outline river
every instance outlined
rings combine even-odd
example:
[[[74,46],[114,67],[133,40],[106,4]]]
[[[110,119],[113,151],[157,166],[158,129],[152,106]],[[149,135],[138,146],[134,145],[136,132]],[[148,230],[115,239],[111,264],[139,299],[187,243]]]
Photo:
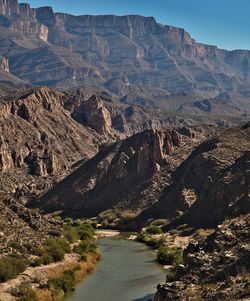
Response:
[[[97,264],[95,272],[86,278],[77,288],[73,295],[72,295],[65,301],[147,301],[152,298],[156,290],[156,284],[165,282],[165,273],[161,266],[155,262],[155,252],[143,244],[133,241],[127,240],[123,238],[103,238],[98,241],[98,245],[101,251],[102,256],[102,260]]]

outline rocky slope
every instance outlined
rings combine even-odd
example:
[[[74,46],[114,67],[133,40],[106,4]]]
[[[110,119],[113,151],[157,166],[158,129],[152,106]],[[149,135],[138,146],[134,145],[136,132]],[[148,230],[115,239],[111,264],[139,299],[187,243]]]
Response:
[[[138,104],[169,111],[181,111],[190,114],[199,114],[209,116],[210,110],[204,109],[203,101],[207,99],[216,98],[212,114],[243,117],[250,112],[249,101],[249,66],[250,52],[241,50],[229,51],[219,49],[214,46],[205,45],[195,42],[185,30],[178,28],[157,23],[153,17],[131,16],[76,16],[60,13],[54,13],[50,7],[45,7],[34,9],[27,4],[18,4],[17,0],[1,1],[0,8],[0,50],[1,54],[9,60],[10,72],[23,80],[36,85],[44,85],[61,88],[83,85],[91,87],[98,87],[115,95],[123,102],[130,104]],[[226,92],[230,95],[225,108],[225,100],[219,96]]]
[[[228,216],[238,215],[249,211],[249,193],[250,189],[249,185],[249,168],[250,156],[249,152],[250,144],[250,130],[249,123],[244,126],[233,128],[223,131],[215,137],[204,142],[194,150],[191,154],[177,169],[173,176],[173,181],[171,186],[166,188],[158,202],[147,209],[138,219],[145,220],[152,218],[169,218],[178,217],[172,223],[172,227],[182,224],[188,224],[195,227],[212,227],[221,223]]]
[[[39,202],[35,204],[46,211],[62,210],[63,214],[76,216],[94,216],[104,211],[109,209],[121,211],[132,210],[135,212],[141,211],[157,200],[157,197],[168,183],[168,179],[171,174],[180,161],[188,155],[191,150],[191,145],[196,144],[199,139],[182,135],[172,128],[165,131],[147,130],[115,143],[103,145],[97,155],[85,163],[51,190],[43,196]],[[180,150],[184,148],[187,148],[184,152]]]
[[[34,248],[40,246],[45,237],[47,237],[50,232],[61,231],[61,226],[60,222],[48,217],[46,218],[39,214],[38,212],[32,211],[13,199],[3,199],[3,195],[1,195],[0,209],[0,219],[1,223],[0,236],[0,258],[7,255],[15,253],[26,255],[30,254],[31,251],[30,248]]]
[[[16,196],[22,196],[42,190],[51,185],[56,179],[66,175],[70,170],[73,164],[80,160],[85,160],[91,157],[96,153],[99,144],[103,143],[109,137],[101,136],[95,131],[86,125],[80,124],[71,116],[72,112],[67,108],[67,104],[73,99],[65,94],[54,91],[47,88],[38,88],[36,89],[23,90],[2,99],[0,103],[0,127],[1,131],[0,148],[0,169],[1,179],[0,190]],[[105,119],[100,121],[99,127],[107,125]],[[93,115],[96,109],[93,108]],[[114,139],[110,135],[110,140]]]
[[[178,268],[174,279],[168,280],[166,284],[157,286],[158,290],[153,301],[170,301],[174,300],[178,301],[191,300],[212,300],[216,301],[221,300],[240,300],[245,301],[249,300],[250,294],[250,285],[249,281],[250,267],[249,263],[250,259],[249,243],[250,239],[249,233],[250,227],[250,214],[228,220],[218,226],[215,232],[209,236],[205,241],[200,242],[190,243],[184,253],[184,264]]]
[[[249,149],[250,145],[249,124],[222,131],[212,138],[197,146],[204,137],[204,133],[209,133],[208,128],[203,134],[196,131],[194,136],[185,128],[179,129],[179,133],[174,130],[168,130],[164,132],[151,130],[136,134],[122,141],[109,145],[103,146],[95,157],[85,163],[81,167],[43,196],[36,206],[50,212],[60,209],[65,215],[94,216],[106,210],[131,210],[140,215],[134,219],[132,224],[142,226],[154,219],[167,219],[171,221],[165,228],[177,227],[182,224],[188,224],[193,227],[213,227],[221,223],[226,217],[244,214],[249,211]],[[188,138],[180,133],[190,134]]]

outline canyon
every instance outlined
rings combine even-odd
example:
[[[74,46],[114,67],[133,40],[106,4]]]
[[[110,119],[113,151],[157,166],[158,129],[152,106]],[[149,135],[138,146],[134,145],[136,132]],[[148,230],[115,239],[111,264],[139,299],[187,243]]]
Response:
[[[167,282],[158,285],[152,300],[156,301],[213,300],[249,300],[249,280],[250,150],[250,80],[249,71],[250,51],[244,50],[229,51],[198,43],[183,29],[158,23],[154,18],[134,15],[124,16],[74,16],[64,13],[56,13],[49,7],[33,8],[16,0],[0,0],[0,265],[7,258],[24,258],[28,265],[40,263],[43,271],[42,259],[51,267],[50,257],[37,254],[37,248],[43,248],[47,241],[67,241],[73,253],[66,253],[66,260],[74,258],[74,264],[85,262],[85,270],[97,260],[78,252],[76,239],[82,240],[80,246],[93,248],[94,231],[91,226],[138,232],[138,239],[144,235],[148,239],[147,228],[158,227],[159,234],[152,235],[151,246],[155,246],[158,255],[160,248],[176,248],[183,253],[182,262],[166,267]],[[37,289],[39,285],[22,273],[19,278],[24,280],[16,290],[11,287],[1,295],[8,284],[0,284],[0,299],[5,297],[12,301],[21,300],[22,283],[30,294],[30,287]],[[47,300],[54,301],[54,295],[47,291]],[[47,276],[44,286],[48,288],[51,283]],[[82,227],[88,227],[81,239]],[[91,231],[91,243],[88,236]]]

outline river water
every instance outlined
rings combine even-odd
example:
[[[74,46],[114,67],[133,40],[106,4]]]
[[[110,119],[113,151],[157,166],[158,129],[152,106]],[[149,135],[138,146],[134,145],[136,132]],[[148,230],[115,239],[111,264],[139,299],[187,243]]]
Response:
[[[143,244],[137,242],[119,238],[103,238],[98,241],[98,245],[101,251],[102,256],[102,260],[97,264],[95,272],[86,278],[77,288],[73,295],[72,294],[66,301],[148,301],[155,294],[157,284],[165,282],[165,274],[163,269],[155,261],[155,252]]]

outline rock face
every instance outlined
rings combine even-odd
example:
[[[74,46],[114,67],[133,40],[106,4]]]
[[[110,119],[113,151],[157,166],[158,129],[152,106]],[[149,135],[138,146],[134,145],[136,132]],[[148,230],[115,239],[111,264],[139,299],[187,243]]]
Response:
[[[154,173],[160,172],[161,168],[168,167],[176,150],[181,146],[181,136],[174,130],[159,131],[153,130],[147,130],[143,132],[136,134],[124,140],[108,145],[103,145],[97,155],[85,163],[69,176],[42,197],[41,202],[32,205],[38,206],[47,211],[52,211],[56,208],[60,210],[65,214],[83,216],[94,216],[99,213],[108,209],[114,208],[141,209],[149,205],[141,201],[141,194],[148,182]],[[152,200],[147,201],[152,202]]]
[[[96,153],[98,145],[105,141],[105,135],[102,137],[96,132],[75,121],[71,116],[71,112],[65,109],[66,103],[70,102],[70,96],[63,93],[59,93],[47,88],[39,88],[35,89],[22,90],[7,97],[0,101],[0,130],[1,134],[0,147],[0,173],[1,179],[0,190],[13,193],[22,184],[23,188],[30,185],[26,183],[35,182],[28,175],[37,177],[36,182],[41,183],[41,177],[56,176],[69,172],[71,166],[79,160],[86,160]],[[48,180],[48,186],[52,184]],[[31,186],[28,190],[34,190]]]
[[[6,143],[4,142],[3,137],[1,137],[0,144],[0,171],[3,171],[1,172],[7,171],[13,168],[14,166],[13,160],[12,157],[11,151]]]
[[[1,68],[5,71],[9,72],[9,63],[7,59],[3,57],[0,56],[0,68]]]
[[[101,100],[96,96],[94,95],[86,101],[82,103],[80,107],[77,111],[75,115],[77,119],[78,120],[84,123],[92,128],[98,133],[102,135],[103,134],[108,134],[111,132],[111,128],[112,124],[111,117],[109,112]]]
[[[15,15],[19,13],[19,5],[17,0],[1,0],[0,3],[0,13],[4,15],[9,16]]]
[[[0,51],[10,62],[10,68],[14,75],[29,83],[61,88],[83,85],[87,86],[98,87],[115,95],[128,104],[138,104],[160,109],[166,111],[178,111],[209,116],[211,112],[221,115],[241,117],[250,112],[249,99],[250,92],[249,87],[249,68],[250,52],[241,50],[233,51],[222,50],[212,46],[196,43],[185,30],[178,28],[157,23],[153,17],[131,16],[74,16],[55,12],[49,7],[34,9],[27,4],[18,4],[17,0],[0,1],[0,26],[4,28],[0,35],[3,42],[0,47]],[[231,99],[225,100],[216,98],[227,92]],[[15,43],[17,39],[23,41],[21,48]],[[10,52],[8,44],[12,45]]]
[[[250,254],[249,247],[250,214],[238,217],[225,222],[217,228],[214,234],[212,234],[203,242],[190,243],[184,253],[184,262],[185,268],[181,276],[177,271],[176,279],[163,285],[158,285],[158,290],[152,301],[168,301],[176,300],[180,301],[189,300],[228,300],[232,299],[237,300],[248,300],[250,295],[249,290],[249,280],[248,276],[250,271]]]

